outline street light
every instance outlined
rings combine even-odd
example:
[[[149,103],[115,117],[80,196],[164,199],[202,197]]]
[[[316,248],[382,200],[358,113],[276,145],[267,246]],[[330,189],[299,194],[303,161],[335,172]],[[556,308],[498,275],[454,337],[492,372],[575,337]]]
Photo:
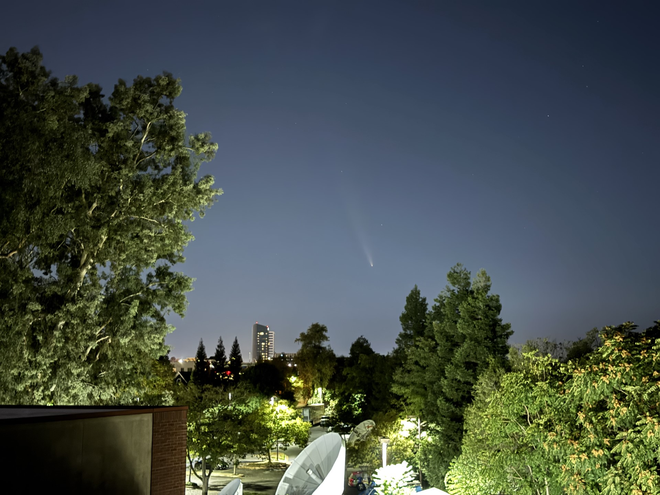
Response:
[[[387,464],[387,446],[389,442],[389,438],[387,437],[380,437],[380,441],[382,446],[382,465],[384,468]]]

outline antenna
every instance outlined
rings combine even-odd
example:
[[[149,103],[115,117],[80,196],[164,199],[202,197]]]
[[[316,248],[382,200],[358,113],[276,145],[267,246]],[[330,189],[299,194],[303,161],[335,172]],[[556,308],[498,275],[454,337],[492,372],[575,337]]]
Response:
[[[375,426],[375,422],[372,420],[365,420],[356,426],[350,435],[347,441],[348,445],[352,447],[357,441],[364,441],[368,437],[372,430]]]
[[[240,479],[234,479],[227,484],[217,495],[243,495],[243,487],[242,483]]]
[[[345,461],[345,449],[340,436],[336,433],[330,433],[320,437],[307,446],[294,460],[291,465],[286,471],[276,490],[275,495],[336,495],[342,493],[344,489]]]

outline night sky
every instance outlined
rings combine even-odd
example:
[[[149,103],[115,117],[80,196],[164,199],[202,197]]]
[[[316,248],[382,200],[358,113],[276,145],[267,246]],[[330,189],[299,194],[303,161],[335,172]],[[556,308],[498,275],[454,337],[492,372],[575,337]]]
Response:
[[[276,351],[295,352],[294,338],[314,321],[328,325],[331,348],[343,355],[361,333],[382,353],[392,350],[406,296],[416,283],[430,302],[446,286],[446,272],[459,261],[474,273],[485,267],[503,304],[502,318],[514,328],[512,343],[543,336],[560,340],[577,338],[593,327],[633,320],[643,329],[660,317],[660,209],[658,191],[660,180],[660,2],[498,1],[233,1],[202,2],[8,2],[0,21],[0,51],[15,46],[23,52],[38,44],[55,77],[77,74],[81,83],[98,82],[109,94],[115,81],[168,71],[182,80],[183,92],[175,104],[186,113],[190,132],[210,131],[220,147],[216,159],[202,168],[226,192],[204,218],[189,225],[196,240],[188,246],[182,271],[196,279],[185,319],[168,318],[178,329],[166,338],[174,357],[192,356],[201,337],[211,353],[220,335],[228,347],[237,335],[246,361],[251,346],[251,326],[256,320],[276,331]]]

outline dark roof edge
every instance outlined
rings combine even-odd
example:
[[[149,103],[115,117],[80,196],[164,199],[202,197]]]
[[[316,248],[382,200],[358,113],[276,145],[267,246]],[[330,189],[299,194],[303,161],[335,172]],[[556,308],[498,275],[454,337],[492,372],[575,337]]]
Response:
[[[81,419],[88,419],[104,417],[171,412],[188,410],[188,406],[157,406],[153,407],[137,406],[6,406],[2,405],[0,410],[7,408],[17,409],[21,408],[26,409],[48,409],[52,408],[63,409],[69,407],[72,409],[90,409],[90,413],[82,412],[78,412],[71,414],[64,414],[41,416],[17,417],[0,419],[0,425],[7,424],[16,424],[35,423],[76,420]],[[109,411],[102,411],[105,407]]]

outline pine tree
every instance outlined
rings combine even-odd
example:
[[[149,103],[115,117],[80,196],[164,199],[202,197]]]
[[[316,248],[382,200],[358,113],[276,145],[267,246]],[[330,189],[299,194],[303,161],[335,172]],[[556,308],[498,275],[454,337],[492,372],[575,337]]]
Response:
[[[423,337],[425,332],[428,308],[425,296],[423,298],[416,284],[406,298],[406,303],[403,311],[399,318],[402,329],[396,339],[396,346],[392,354],[397,367],[399,367],[405,362],[407,353],[414,345],[415,339]]]
[[[239,379],[239,378],[243,361],[242,360],[241,352],[237,337],[235,337],[232,346],[229,357],[228,369],[231,373],[232,378],[236,383]]]
[[[430,419],[436,424],[436,441],[428,453],[433,460],[436,479],[444,479],[451,460],[459,455],[464,429],[463,424],[465,408],[472,402],[473,388],[482,372],[493,362],[506,368],[507,342],[512,332],[509,324],[504,324],[499,316],[502,308],[498,294],[490,294],[491,280],[484,270],[480,270],[470,284],[470,272],[458,263],[449,273],[447,277],[450,284],[443,293],[443,320],[432,324],[438,346],[437,358],[446,365],[440,377],[440,392],[437,398],[437,407],[435,417]]]
[[[211,384],[211,379],[210,366],[208,361],[203,339],[200,340],[195,358],[195,367],[192,374],[191,381],[199,387]]]
[[[227,359],[224,345],[222,337],[219,337],[215,352],[212,358],[214,362],[214,372],[217,382],[220,382],[222,378],[227,367]]]
[[[412,411],[427,423],[427,440],[423,443],[419,453],[420,464],[433,485],[443,487],[444,476],[452,459],[459,455],[463,431],[464,408],[472,402],[473,387],[479,376],[493,361],[505,367],[508,350],[507,341],[511,333],[509,324],[503,324],[499,316],[501,309],[499,297],[489,293],[492,281],[482,269],[471,282],[470,273],[460,263],[450,269],[447,278],[449,284],[437,298],[428,316],[424,336],[414,340],[415,344],[407,351],[404,366],[397,372],[394,390],[406,399]]]

